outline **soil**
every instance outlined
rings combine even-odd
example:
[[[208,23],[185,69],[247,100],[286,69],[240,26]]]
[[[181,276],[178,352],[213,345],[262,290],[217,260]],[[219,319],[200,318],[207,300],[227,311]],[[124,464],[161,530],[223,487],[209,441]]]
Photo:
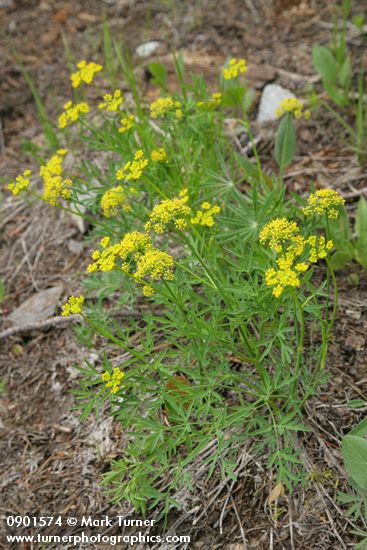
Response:
[[[62,0],[0,0],[0,180],[3,185],[0,225],[0,279],[5,283],[6,295],[0,306],[3,318],[0,331],[10,325],[5,317],[32,295],[51,286],[62,285],[64,298],[77,288],[79,277],[87,262],[82,232],[66,214],[46,206],[9,197],[4,185],[33,161],[31,153],[46,145],[33,97],[19,66],[20,60],[34,81],[51,120],[70,96],[69,57],[103,59],[102,27],[105,17],[114,33],[134,52],[137,46],[151,40],[161,40],[160,55],[168,60],[169,49],[182,49],[192,70],[203,74],[214,87],[219,65],[230,55],[250,59],[249,80],[259,94],[266,83],[277,82],[301,96],[313,85],[319,86],[311,61],[312,45],[328,43],[331,37],[333,1],[261,0],[204,0],[200,1],[78,0],[70,3]],[[262,461],[250,461],[234,485],[225,485],[213,500],[220,479],[200,480],[182,512],[171,512],[167,527],[159,523],[150,533],[190,534],[189,548],[328,550],[353,547],[353,523],[335,497],[340,490],[350,491],[340,454],[340,440],[362,416],[363,411],[351,411],[346,405],[351,399],[367,399],[367,363],[365,351],[367,328],[367,275],[357,263],[337,275],[340,292],[337,320],[328,361],[329,380],[307,406],[309,433],[303,438],[305,468],[311,473],[309,485],[279,499],[277,511],[267,505],[267,499],[274,484]],[[117,424],[103,416],[80,422],[70,390],[78,387],[76,366],[87,360],[97,364],[104,349],[91,350],[78,343],[69,324],[15,334],[1,341],[0,461],[1,515],[90,515],[94,517],[135,514],[124,502],[112,504],[100,480],[112,460],[118,457],[124,438]],[[304,192],[311,184],[329,183],[348,196],[347,207],[353,217],[360,191],[367,187],[367,177],[346,145],[345,134],[330,116],[323,114],[316,119],[301,123],[298,156],[285,176],[288,191]],[[269,172],[274,168],[272,157],[273,135],[259,130],[261,159]],[[363,39],[349,29],[346,37],[357,65],[363,61]],[[364,13],[364,0],[354,1],[354,13]],[[152,546],[141,544],[136,548],[176,548],[167,544]],[[147,80],[145,94],[152,97],[155,92]],[[139,60],[143,71],[149,60]]]

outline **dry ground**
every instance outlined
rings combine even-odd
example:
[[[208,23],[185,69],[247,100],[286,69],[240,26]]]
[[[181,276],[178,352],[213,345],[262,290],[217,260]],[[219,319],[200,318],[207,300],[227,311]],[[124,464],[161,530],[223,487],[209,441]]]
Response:
[[[332,2],[315,0],[310,2],[257,0],[189,1],[80,0],[73,2],[42,0],[1,0],[0,5],[0,173],[3,184],[30,164],[25,152],[31,142],[43,147],[44,140],[32,97],[14,59],[20,58],[31,74],[52,118],[70,93],[65,43],[77,58],[102,55],[101,30],[103,13],[109,19],[112,30],[133,49],[144,41],[161,39],[163,57],[170,47],[183,48],[194,69],[204,72],[210,81],[218,71],[218,64],[229,54],[247,57],[251,64],[249,78],[258,91],[269,81],[275,81],[300,94],[315,81],[311,61],[311,48],[315,43],[326,44],[330,38]],[[207,484],[200,478],[194,495],[188,496],[184,511],[170,515],[169,526],[173,532],[192,535],[191,548],[244,548],[239,522],[243,525],[248,549],[328,550],[352,547],[351,526],[334,498],[341,487],[347,489],[345,472],[341,466],[340,438],[360,419],[345,406],[351,398],[367,398],[367,363],[364,349],[367,324],[367,278],[359,266],[355,265],[339,275],[340,301],[328,367],[334,376],[308,406],[310,432],[304,438],[304,464],[309,471],[332,472],[331,478],[311,479],[309,486],[280,501],[282,511],[277,519],[265,503],[272,485],[261,461],[247,460],[236,485],[219,487],[216,478]],[[98,362],[103,349],[89,350],[78,344],[69,325],[16,334],[1,341],[0,363],[2,384],[0,461],[1,514],[85,513],[95,516],[130,512],[124,503],[112,506],[99,484],[101,474],[108,469],[110,460],[118,456],[123,440],[119,427],[106,419],[90,419],[80,425],[69,390],[77,386],[77,374],[73,366],[87,359]],[[87,257],[79,230],[66,215],[47,207],[16,201],[8,196],[4,186],[0,223],[0,278],[6,284],[6,298],[1,304],[3,321],[0,331],[8,326],[5,317],[31,295],[50,286],[63,285],[64,296],[75,290]],[[349,195],[348,208],[353,216],[358,190],[367,186],[367,178],[345,146],[343,132],[325,114],[321,120],[304,123],[300,131],[299,155],[286,176],[288,189],[302,192],[310,182],[327,183]],[[263,134],[259,147],[265,165],[271,171],[271,135]],[[357,59],[362,58],[363,42],[350,31],[347,40]],[[362,12],[364,0],[355,1],[356,11]],[[147,87],[146,94],[155,93]]]

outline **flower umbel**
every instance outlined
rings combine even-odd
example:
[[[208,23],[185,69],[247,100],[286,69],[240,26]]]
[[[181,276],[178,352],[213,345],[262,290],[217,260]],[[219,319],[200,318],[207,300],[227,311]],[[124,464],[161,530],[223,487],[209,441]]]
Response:
[[[62,307],[62,316],[68,316],[74,314],[80,314],[82,310],[82,306],[85,300],[85,298],[82,294],[78,297],[74,296],[70,296],[68,300]]]
[[[225,80],[230,80],[237,77],[242,74],[246,73],[248,69],[247,68],[246,60],[244,59],[231,58],[228,63],[228,66],[223,68],[222,73]]]
[[[269,248],[272,248],[279,252],[283,249],[281,244],[294,241],[294,237],[299,234],[299,228],[296,222],[290,221],[285,218],[276,218],[264,226],[259,235],[259,239],[262,244],[268,243]]]
[[[128,161],[123,167],[116,172],[116,179],[119,181],[124,180],[128,181],[140,179],[146,166],[148,165],[148,159],[144,158],[144,154],[141,149],[136,152],[132,161]]]
[[[322,189],[311,194],[308,198],[307,203],[307,207],[303,208],[303,212],[306,216],[309,215],[321,215],[325,213],[329,218],[336,219],[339,214],[339,210],[345,203],[345,199],[336,191],[332,189]]]
[[[17,176],[15,180],[15,182],[16,183],[12,182],[8,184],[8,188],[12,193],[14,196],[18,195],[21,191],[25,190],[29,187],[30,183],[30,179],[29,178],[32,172],[28,169],[23,172],[23,174]]]
[[[303,116],[306,120],[310,118],[310,111],[307,110],[303,112],[304,106],[303,102],[296,98],[286,98],[282,100],[278,107],[275,111],[276,117],[280,117],[286,113],[292,113],[296,118],[300,118]]]
[[[131,210],[131,206],[127,201],[127,197],[125,189],[120,185],[110,189],[103,194],[101,201],[101,206],[104,216],[109,217],[116,215],[120,207],[126,212]]]
[[[174,260],[170,255],[154,247],[150,237],[146,234],[138,232],[131,233],[127,233],[119,243],[111,245],[108,237],[103,238],[100,242],[102,250],[96,250],[91,254],[94,262],[88,266],[87,271],[91,272],[100,271],[110,271],[115,268],[119,269],[126,274],[131,276],[138,283],[143,285],[143,293],[150,296],[154,291],[148,281],[165,280],[169,281],[173,279]]]
[[[82,60],[76,65],[79,70],[71,74],[70,79],[71,77],[72,87],[75,88],[79,87],[82,83],[91,84],[93,80],[96,73],[100,72],[103,68],[102,66],[93,62],[86,63],[88,62],[86,60]]]
[[[117,366],[113,371],[112,375],[107,371],[104,372],[101,376],[102,381],[106,383],[105,384],[106,388],[110,389],[110,390],[112,394],[116,394],[120,388],[122,384],[122,381],[125,375],[123,371],[121,371]]]
[[[153,150],[151,153],[151,160],[154,162],[164,162],[167,158],[167,154],[164,148],[158,148],[160,149]]]
[[[154,207],[149,217],[149,221],[145,225],[145,230],[148,231],[153,230],[158,234],[163,234],[168,225],[172,222],[177,230],[184,230],[187,226],[187,216],[192,215],[192,210],[187,204],[189,199],[188,194],[188,190],[186,188],[180,193],[178,198],[164,200]]]
[[[214,216],[220,212],[221,208],[217,205],[212,206],[210,202],[204,202],[200,205],[202,210],[197,211],[195,217],[191,219],[191,223],[195,225],[196,224],[203,226],[211,227],[215,224]]]
[[[163,98],[158,99],[150,105],[150,109],[151,117],[154,119],[163,117],[167,112],[175,110],[176,118],[182,118],[182,112],[181,105],[180,101],[176,101],[171,98],[173,97],[167,97]]]
[[[43,196],[45,201],[49,202],[51,205],[56,206],[59,198],[70,199],[71,195],[71,189],[72,181],[68,178],[66,179],[62,177],[63,169],[62,165],[63,159],[67,152],[65,149],[59,149],[55,155],[53,155],[46,165],[41,166],[40,173],[44,183],[44,191]]]
[[[101,102],[98,106],[99,109],[105,110],[113,112],[118,111],[124,99],[123,100],[122,92],[119,90],[115,90],[113,95],[109,94],[106,94],[103,96],[104,102]]]
[[[121,126],[120,126],[118,130],[120,133],[124,133],[132,128],[134,124],[134,115],[128,115],[130,116],[123,117],[120,121]]]
[[[81,102],[77,104],[73,105],[74,104],[70,101],[64,105],[65,112],[60,115],[58,119],[58,126],[62,129],[71,124],[77,121],[80,117],[80,115],[88,113],[91,110],[86,102]]]

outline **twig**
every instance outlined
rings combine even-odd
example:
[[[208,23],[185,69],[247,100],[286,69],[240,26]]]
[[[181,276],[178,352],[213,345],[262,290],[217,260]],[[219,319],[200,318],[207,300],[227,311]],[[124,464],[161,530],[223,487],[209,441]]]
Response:
[[[247,544],[245,535],[241,522],[237,508],[234,500],[232,494],[230,494],[230,496],[235,513],[239,526],[243,542],[244,546],[244,550],[247,550]]]
[[[347,193],[342,193],[342,196],[346,199],[348,199],[358,197],[365,194],[367,195],[367,187],[364,187],[364,188]],[[362,177],[367,177],[365,176],[364,176]]]
[[[13,327],[3,330],[0,334],[0,340],[21,332],[28,332],[34,330],[40,330],[70,322],[81,321],[81,315],[71,315],[67,317],[59,316],[55,316],[45,320],[35,323],[31,323],[20,326]]]

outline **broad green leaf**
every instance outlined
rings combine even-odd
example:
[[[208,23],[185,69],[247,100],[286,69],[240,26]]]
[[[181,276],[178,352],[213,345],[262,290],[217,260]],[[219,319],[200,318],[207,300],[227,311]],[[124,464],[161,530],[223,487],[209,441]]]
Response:
[[[367,406],[367,402],[361,399],[356,399],[348,402],[347,405],[350,408],[359,408]],[[354,433],[353,433],[353,435],[358,435]],[[366,421],[366,426],[367,424],[367,419]],[[350,433],[352,433],[351,431]],[[361,435],[360,433],[359,435]]]
[[[338,74],[338,78],[339,82],[342,87],[345,87],[350,80],[352,75],[352,71],[350,58],[351,57],[347,56],[341,66]]]
[[[367,418],[366,418],[360,422],[348,435],[363,437],[367,435]],[[366,403],[363,404],[366,405]]]
[[[367,269],[367,202],[362,196],[358,203],[356,217],[355,229],[356,231],[357,239],[355,247],[356,249],[356,257],[360,264]]]
[[[314,67],[321,76],[323,80],[324,84],[326,83],[335,85],[337,81],[338,70],[337,69],[337,63],[334,56],[331,51],[327,48],[323,46],[318,45],[313,48],[312,53],[312,59]]]
[[[355,482],[361,490],[366,491],[367,489],[367,440],[361,437],[353,435],[346,435],[342,441],[342,452],[344,463],[349,475]]]
[[[330,263],[331,267],[335,270],[338,270],[343,268],[353,259],[354,255],[354,251],[352,245],[350,250],[349,248],[338,250],[332,255],[330,259]]]
[[[355,226],[356,234],[359,239],[363,238],[367,239],[367,202],[365,198],[361,197],[358,203],[356,215],[356,221]]]
[[[329,82],[323,82],[324,86],[325,89],[330,97],[334,102],[336,105],[340,106],[344,106],[346,102],[344,97],[342,93],[339,91],[335,85]]]
[[[153,84],[157,85],[165,90],[167,89],[167,70],[165,66],[161,63],[159,62],[153,62],[148,65],[148,67],[149,71],[153,78]]]
[[[274,152],[275,159],[281,172],[291,163],[294,157],[296,148],[296,135],[291,114],[287,113],[281,121],[277,131]]]

